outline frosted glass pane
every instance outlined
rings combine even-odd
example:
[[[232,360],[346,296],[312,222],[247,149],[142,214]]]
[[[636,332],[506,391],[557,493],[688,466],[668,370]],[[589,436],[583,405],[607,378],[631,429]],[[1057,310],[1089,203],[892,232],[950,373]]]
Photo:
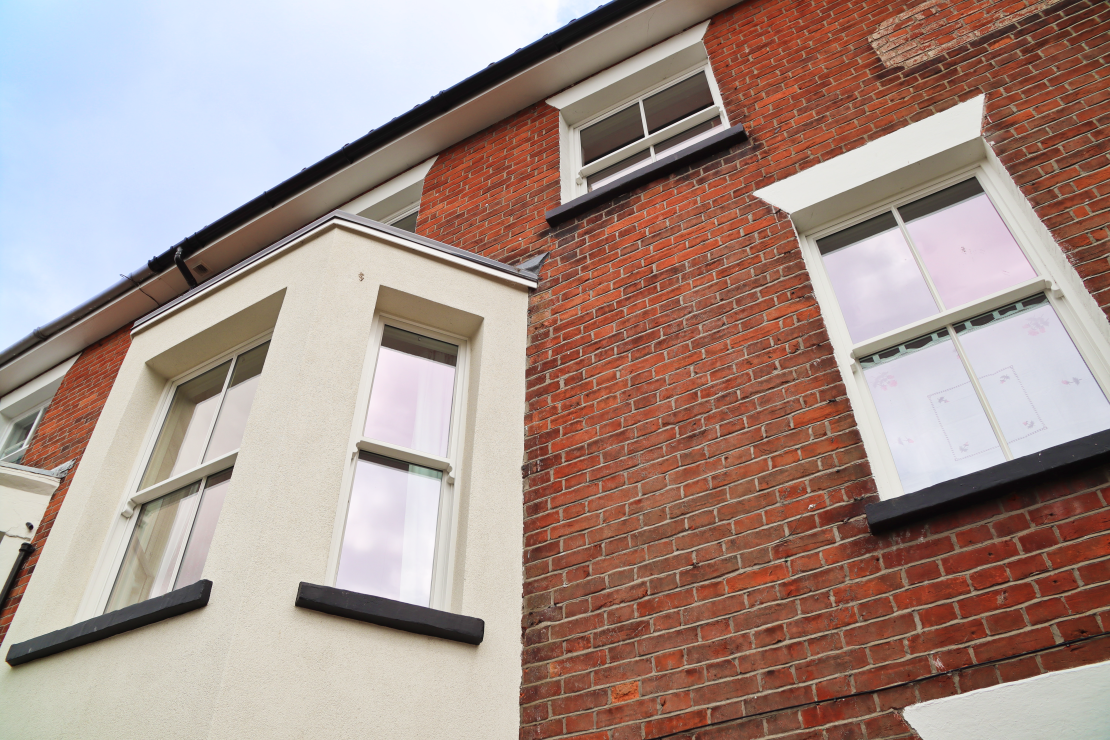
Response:
[[[899,209],[921,258],[945,306],[949,308],[964,304],[1037,276],[1017,243],[977,181],[973,179],[934,194]]]
[[[230,482],[232,470],[230,469],[208,477],[201,497],[199,506],[188,541],[174,588],[180,588],[196,582],[201,577],[215,529]]]
[[[200,481],[143,505],[137,515],[137,521],[106,609],[111,611],[167,593],[173,587],[175,572],[189,533],[199,501]]]
[[[911,492],[1003,462],[1005,457],[947,331],[942,331],[861,360],[866,380],[877,410],[905,492]]]
[[[456,364],[458,348],[453,345],[386,326],[376,365],[364,434],[368,438],[440,456],[447,455]]]
[[[231,365],[229,361],[177,387],[173,400],[141,484],[140,489],[145,488],[199,465],[208,440],[208,433],[219,402],[220,394]]]
[[[893,215],[888,213],[818,240],[819,249],[853,342],[858,343],[937,313],[937,307]]]
[[[268,350],[268,342],[241,355],[237,360],[230,385],[224,398],[208,449],[203,459],[207,462],[236,449],[240,446],[246,424]]]
[[[1026,455],[1110,428],[1110,405],[1046,297],[1041,295],[956,325],[961,342],[1014,456]]]
[[[358,460],[348,512],[336,583],[336,587],[424,606],[429,606],[441,480],[441,472],[363,452]]]

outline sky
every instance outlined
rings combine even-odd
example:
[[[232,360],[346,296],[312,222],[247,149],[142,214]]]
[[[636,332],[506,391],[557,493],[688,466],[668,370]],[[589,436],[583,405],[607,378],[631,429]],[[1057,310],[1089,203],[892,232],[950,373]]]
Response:
[[[388,0],[266,0],[192,0],[184,4],[125,0],[0,0],[0,350],[142,267],[148,259],[316,161],[484,67],[602,4],[601,0]]]

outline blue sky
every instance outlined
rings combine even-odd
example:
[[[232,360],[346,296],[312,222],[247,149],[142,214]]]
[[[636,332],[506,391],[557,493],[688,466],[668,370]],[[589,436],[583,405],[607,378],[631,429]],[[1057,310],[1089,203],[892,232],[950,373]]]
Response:
[[[599,0],[472,0],[464,3],[441,0],[344,0],[157,3],[126,0],[92,3],[69,0],[0,0],[0,350],[117,281],[120,273],[139,269],[146,260],[308,165],[494,61],[602,4]]]

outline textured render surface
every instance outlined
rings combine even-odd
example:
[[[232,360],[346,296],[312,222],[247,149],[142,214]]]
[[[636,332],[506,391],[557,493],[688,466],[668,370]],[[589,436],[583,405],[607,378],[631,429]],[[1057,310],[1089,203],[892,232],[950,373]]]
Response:
[[[907,708],[905,715],[907,720],[924,740],[1104,740],[1110,732],[1110,662],[1052,673],[927,702]]]
[[[927,0],[884,22],[869,39],[873,47],[887,67],[908,67],[927,61],[957,46],[967,43],[1010,23],[1055,5],[1060,0],[995,0],[989,3],[978,0]]]
[[[158,718],[160,736],[174,738],[313,737],[513,737],[518,726],[522,512],[521,496],[527,291],[466,272],[342,229],[333,229],[200,298],[197,302],[136,334],[44,552],[4,646],[73,624],[121,518],[119,512],[168,378],[247,339],[269,312],[256,309],[284,292],[266,364],[203,576],[215,584],[207,607],[17,668],[0,665],[0,705],[24,708],[18,715],[5,714],[5,733],[31,737],[150,737],[150,718]],[[460,491],[464,501],[453,605],[486,622],[485,640],[478,648],[297,609],[294,604],[299,582],[324,582],[345,466],[350,464],[349,436],[375,308],[386,289],[417,296],[485,318],[475,335]],[[437,321],[434,309],[415,320]]]
[[[1110,510],[1106,468],[1089,467],[1040,485],[1015,487],[997,500],[878,537],[867,534],[862,508],[878,497],[790,221],[751,193],[914,122],[985,94],[984,136],[1104,311],[1110,302],[1108,261],[1110,8],[1103,2],[1070,2],[1006,25],[911,69],[887,70],[868,41],[882,23],[917,3],[745,1],[713,19],[705,41],[729,113],[752,137],[752,148],[742,147],[643,187],[553,231],[541,216],[559,203],[557,111],[537,105],[443,153],[427,178],[418,231],[508,262],[552,251],[530,311],[522,737],[618,740],[649,738],[914,737],[899,711],[908,704],[1110,657],[1110,639],[1084,639],[1110,630]]]
[[[108,396],[119,368],[130,345],[129,325],[86,348],[69,371],[55,394],[23,461],[24,465],[50,470],[74,459],[79,464],[70,471],[50,498],[32,539],[35,550],[26,560],[6,601],[0,605],[0,642],[4,638],[43,550]]]

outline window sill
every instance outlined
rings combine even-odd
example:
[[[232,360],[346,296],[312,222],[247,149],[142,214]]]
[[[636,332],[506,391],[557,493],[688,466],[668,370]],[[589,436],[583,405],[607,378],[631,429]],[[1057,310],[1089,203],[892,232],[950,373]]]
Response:
[[[724,129],[695,144],[664,157],[649,165],[630,173],[626,176],[567,202],[545,214],[546,221],[552,227],[571,219],[644,184],[664,176],[690,163],[733,146],[747,140],[747,134],[740,124]]]
[[[365,594],[340,589],[300,582],[295,606],[422,635],[437,637],[473,645],[479,645],[484,637],[484,620]]]
[[[212,586],[211,580],[201,580],[193,584],[147,600],[11,646],[5,661],[13,667],[107,638],[203,607],[209,602]]]
[[[1035,454],[1021,457],[986,469],[895,498],[867,505],[865,511],[869,529],[873,533],[878,533],[932,516],[948,512],[1003,492],[1003,488],[1009,485],[1028,482],[1047,474],[1057,472],[1076,464],[1091,462],[1110,455],[1110,430],[1108,430],[1052,447]]]

